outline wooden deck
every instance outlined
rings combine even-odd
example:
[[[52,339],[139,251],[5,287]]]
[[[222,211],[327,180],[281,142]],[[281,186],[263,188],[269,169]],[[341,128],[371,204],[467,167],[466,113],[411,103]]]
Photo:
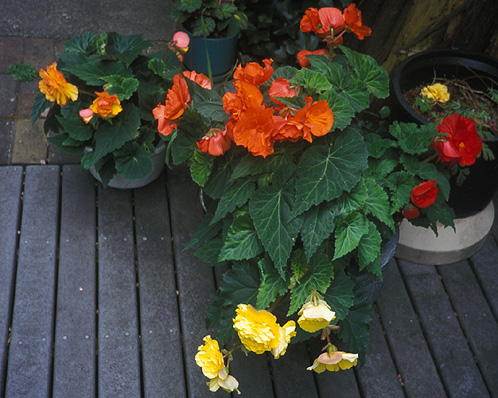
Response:
[[[153,184],[133,191],[104,190],[75,165],[59,166],[0,166],[0,397],[13,398],[123,397],[128,398],[201,397],[228,396],[223,390],[215,394],[208,391],[205,378],[195,363],[194,356],[205,334],[204,316],[220,278],[219,271],[204,264],[189,251],[183,251],[202,215],[196,188],[182,169],[169,171]],[[498,229],[496,225],[482,250],[469,260],[446,266],[426,266],[392,260],[384,286],[376,303],[377,315],[371,324],[371,342],[365,366],[359,369],[318,375],[305,370],[319,353],[319,343],[293,345],[280,360],[252,354],[247,357],[237,355],[230,372],[239,380],[242,396],[259,398],[400,397],[498,397]]]

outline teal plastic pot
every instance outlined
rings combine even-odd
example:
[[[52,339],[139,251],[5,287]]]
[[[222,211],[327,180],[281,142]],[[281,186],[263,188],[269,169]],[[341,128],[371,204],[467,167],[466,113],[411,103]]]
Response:
[[[223,38],[206,38],[193,37],[191,33],[186,31],[190,38],[189,50],[184,56],[184,63],[187,69],[208,75],[208,55],[210,61],[211,69],[214,82],[221,82],[229,75],[234,65],[236,53],[237,41],[239,36],[239,32],[229,37]]]

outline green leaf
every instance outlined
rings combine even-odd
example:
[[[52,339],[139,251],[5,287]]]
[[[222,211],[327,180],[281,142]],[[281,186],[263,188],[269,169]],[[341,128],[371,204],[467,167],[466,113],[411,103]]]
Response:
[[[265,248],[269,253],[277,268],[282,276],[285,274],[283,270],[287,263],[291,251],[301,227],[302,219],[291,217],[291,208],[292,194],[283,190],[278,190],[273,186],[259,188],[253,195],[249,203],[250,213],[259,236]]]
[[[128,69],[124,63],[117,61],[109,61],[92,58],[84,59],[83,57],[82,62],[69,65],[65,65],[62,69],[73,74],[84,81],[89,85],[94,86],[102,86],[102,78],[107,76],[118,75],[124,78],[132,78],[132,71]]]
[[[247,202],[254,191],[255,191],[256,187],[255,183],[248,179],[238,180],[227,189],[223,194],[219,202],[212,222],[216,222],[224,217],[229,213],[234,211],[238,207],[242,206]]]
[[[121,76],[112,75],[101,78],[105,82],[104,89],[111,95],[117,94],[119,101],[127,100],[131,98],[134,93],[135,93],[139,86],[139,81],[134,78],[124,78]]]
[[[173,155],[173,163],[176,165],[181,163],[189,158],[198,149],[196,142],[200,141],[206,130],[197,112],[190,106],[184,113],[178,128],[178,133],[176,139],[171,144],[171,152]]]
[[[331,84],[323,74],[317,71],[314,71],[307,68],[301,68],[296,74],[295,78],[293,78],[293,82],[301,86],[309,87],[318,92],[330,90]]]
[[[298,215],[323,201],[329,201],[341,196],[343,192],[349,192],[357,183],[361,177],[361,173],[367,166],[367,160],[368,154],[361,135],[355,129],[350,128],[336,135],[333,145],[314,145],[304,152],[298,165],[298,174],[296,184],[297,191],[296,196],[296,202],[293,214]]]
[[[132,139],[136,134],[140,124],[139,110],[134,104],[127,104],[123,107],[123,111],[114,118],[112,125],[108,123],[102,123],[95,133],[95,142],[94,161],[97,161],[107,154],[121,148],[124,144]]]
[[[90,32],[85,33],[85,34],[72,38],[64,43],[64,53],[79,54],[88,55],[96,51],[96,46],[97,36]]]
[[[212,155],[195,150],[193,160],[190,166],[190,171],[192,179],[200,186],[203,187],[206,183],[211,173],[213,168],[214,158]]]
[[[89,140],[92,136],[93,132],[91,125],[85,124],[81,117],[77,118],[66,118],[56,115],[56,117],[63,129],[68,133],[70,137],[78,141],[85,141]]]
[[[368,233],[364,235],[361,239],[358,247],[359,269],[361,271],[368,265],[373,262],[380,257],[381,251],[382,238],[376,227],[372,222],[368,222]]]
[[[405,154],[401,154],[400,161],[408,172],[413,175],[418,175],[421,179],[426,181],[434,179],[443,194],[444,198],[448,200],[450,192],[450,187],[449,180],[440,172],[438,170],[436,165],[431,163],[423,163],[415,157]]]
[[[327,255],[323,252],[318,252],[310,259],[308,271],[300,280],[298,284],[291,290],[291,301],[288,313],[289,316],[299,310],[312,291],[318,291],[324,294],[330,286],[331,280],[334,276],[334,269]]]
[[[335,220],[337,216],[329,208],[325,202],[317,206],[313,206],[309,211],[305,213],[303,224],[301,231],[301,237],[306,255],[308,259],[314,254],[323,241],[329,237],[333,233],[335,226]]]
[[[260,279],[258,267],[246,262],[240,262],[234,264],[231,270],[225,271],[223,281],[208,312],[206,320],[208,328],[218,327],[217,340],[222,345],[226,344],[234,335],[233,323],[232,320],[236,315],[235,310],[239,304],[250,304],[255,306],[260,283]]]
[[[380,181],[385,179],[395,168],[398,164],[398,159],[394,159],[387,157],[388,158],[376,159],[369,158],[368,163],[368,170],[364,173]]]
[[[187,245],[184,250],[187,250],[191,248],[196,247],[209,241],[219,234],[222,229],[222,222],[214,223],[210,222],[212,221],[213,213],[207,212],[203,218],[200,224],[196,229],[192,237]]]
[[[45,95],[40,92],[38,92],[34,100],[32,107],[32,126],[40,116],[51,104],[52,103],[48,100],[47,100]]]
[[[181,0],[176,3],[176,7],[182,11],[187,11],[185,12],[191,13],[195,11],[200,8],[202,4],[202,0]]]
[[[230,260],[247,260],[257,256],[263,251],[263,246],[259,240],[251,218],[248,212],[240,210],[234,213],[234,219],[230,227],[219,257],[219,262]]]
[[[219,264],[219,256],[222,248],[224,244],[222,237],[218,237],[213,239],[209,242],[201,246],[194,254],[205,262],[209,264],[214,266]]]
[[[414,176],[407,172],[403,171],[390,174],[386,181],[386,185],[390,190],[390,197],[392,205],[391,213],[393,214],[397,211],[401,209],[410,202],[410,198],[412,190],[416,185],[416,180]]]
[[[372,94],[378,98],[385,98],[389,96],[389,79],[387,71],[378,64],[375,59],[365,54],[359,53],[346,47],[341,47],[341,49],[344,53],[353,67],[356,74],[357,78],[364,82],[367,88]]]
[[[419,126],[414,123],[402,123],[394,122],[389,129],[390,134],[396,138],[397,138],[398,143],[403,152],[414,155],[419,155],[428,151],[431,147],[433,138],[438,134],[434,124],[425,125]]]
[[[257,309],[265,309],[269,307],[271,303],[273,303],[277,297],[285,294],[288,290],[289,281],[283,278],[277,271],[271,260],[266,257],[258,262],[261,275],[261,284],[258,291],[257,302]]]
[[[370,156],[375,157],[373,158],[380,159],[385,154],[386,150],[396,145],[395,141],[388,139],[383,139],[379,134],[371,133],[365,136],[365,142]]]
[[[126,145],[120,150],[115,152],[115,165],[117,172],[121,174],[126,180],[132,180],[144,178],[151,174],[153,170],[153,162],[151,158],[152,152],[144,145],[140,145],[134,141]]]
[[[350,308],[348,316],[341,322],[338,335],[345,343],[349,352],[359,353],[360,359],[364,358],[369,341],[369,325],[372,319],[373,313],[372,306],[367,302],[356,304]]]
[[[336,320],[342,320],[347,316],[349,309],[353,304],[354,300],[353,288],[354,284],[353,280],[341,270],[342,271],[337,272],[329,287],[323,296],[325,300],[336,314]]]
[[[365,200],[364,205],[364,209],[367,214],[370,214],[385,224],[394,231],[395,227],[394,222],[391,216],[392,213],[388,195],[378,183],[377,180],[368,178],[365,182],[367,188],[368,196]]]
[[[224,122],[228,121],[228,115],[223,107],[223,98],[218,91],[214,89],[210,90],[204,88],[189,79],[186,79],[189,89],[191,95],[192,101],[200,115],[211,121],[217,121]]]
[[[215,30],[216,24],[213,18],[209,17],[202,17],[204,18],[197,19],[192,25],[192,33],[194,37],[208,37]]]
[[[331,90],[330,90],[320,95],[319,100],[326,100],[328,103],[330,109],[332,110],[334,118],[334,122],[332,128],[338,130],[343,130],[352,123],[350,122],[354,116],[354,111],[351,107],[347,102],[343,101],[339,98],[338,94]]]
[[[111,31],[108,35],[107,45],[105,50],[107,55],[115,57],[126,64],[127,68],[145,49],[151,46],[149,43],[143,40],[141,34],[125,36]]]
[[[335,247],[334,260],[339,258],[352,251],[358,246],[361,239],[368,231],[368,223],[365,217],[360,213],[354,212],[345,215],[341,215],[336,226],[335,235],[336,240]]]

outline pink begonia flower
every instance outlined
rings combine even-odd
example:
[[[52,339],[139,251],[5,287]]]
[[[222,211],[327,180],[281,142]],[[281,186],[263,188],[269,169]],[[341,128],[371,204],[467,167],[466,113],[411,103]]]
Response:
[[[92,118],[93,118],[94,112],[89,108],[85,109],[83,109],[79,111],[80,118],[81,117],[82,117],[85,123],[89,123]]]

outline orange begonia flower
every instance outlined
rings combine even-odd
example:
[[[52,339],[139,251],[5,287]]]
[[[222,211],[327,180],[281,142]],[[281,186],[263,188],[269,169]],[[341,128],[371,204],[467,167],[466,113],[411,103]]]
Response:
[[[310,7],[309,9],[305,11],[305,14],[302,18],[300,22],[300,30],[304,32],[316,32],[318,29],[318,25],[320,22],[320,18],[318,13],[318,9]]]
[[[52,65],[48,66],[46,71],[42,69],[38,72],[42,80],[39,83],[39,91],[46,96],[46,99],[52,102],[57,101],[58,106],[65,106],[69,97],[72,101],[76,101],[78,97],[78,88],[74,85],[67,82],[63,74],[57,70],[57,63],[53,62]]]
[[[325,49],[320,49],[318,50],[312,51],[304,50],[300,51],[297,55],[298,61],[301,67],[306,67],[306,68],[310,67],[310,62],[307,57],[309,55],[319,55],[328,56],[329,52]]]
[[[317,136],[323,136],[329,132],[333,124],[333,114],[328,105],[327,101],[319,101],[312,104],[312,97],[306,97],[306,104],[295,116],[288,119],[286,124],[279,132],[279,136],[294,141],[301,137],[307,141],[312,142],[312,135]]]
[[[334,31],[334,35],[341,31],[345,26],[345,22],[343,13],[339,9],[332,7],[325,7],[318,10],[318,14],[320,19],[321,28],[316,31],[320,35],[329,35],[332,28]]]
[[[231,114],[231,118],[237,120],[239,117],[240,113],[250,108],[259,108],[263,102],[263,95],[257,86],[246,82],[238,80],[233,83],[237,91],[236,93],[231,93],[229,92],[225,93],[223,98],[224,108],[227,113]]]
[[[361,41],[367,36],[371,36],[371,29],[368,27],[362,25],[361,15],[361,11],[357,9],[354,3],[351,3],[344,11],[344,20],[345,18],[346,29],[351,31],[356,34],[356,35]]]
[[[105,92],[94,92],[98,97],[94,101],[90,108],[93,112],[104,118],[113,118],[122,111],[122,108],[119,100],[116,94],[111,96],[108,92],[104,91]]]
[[[261,155],[265,157],[273,152],[274,137],[278,131],[278,127],[275,121],[274,112],[273,108],[267,108],[261,107],[259,108],[250,108],[246,111],[242,112],[233,130],[233,136],[236,144],[245,147],[255,156]]]
[[[212,88],[210,79],[205,75],[201,73],[198,73],[194,71],[185,71],[184,70],[183,75],[190,80],[193,81],[202,87],[206,89],[211,90]]]
[[[290,88],[290,83],[287,79],[279,78],[271,83],[268,93],[273,102],[277,103],[281,108],[286,106],[280,102],[276,97],[296,97],[296,89]]]
[[[172,131],[178,127],[178,123],[177,119],[181,117],[188,106],[189,106],[191,99],[188,89],[187,83],[181,74],[176,74],[173,79],[173,86],[168,91],[165,105],[160,104],[153,109],[153,115],[158,121],[158,131],[163,135],[167,136],[172,133]]]
[[[196,143],[200,151],[203,152],[208,153],[214,156],[220,156],[230,149],[232,141],[226,130],[222,130],[218,128],[212,128],[201,140],[201,141]]]
[[[264,83],[272,76],[273,72],[273,68],[271,65],[273,61],[272,59],[264,59],[263,62],[265,66],[263,68],[259,63],[253,62],[247,63],[244,68],[239,64],[236,69],[233,75],[234,79],[244,81],[252,84],[256,86]]]

